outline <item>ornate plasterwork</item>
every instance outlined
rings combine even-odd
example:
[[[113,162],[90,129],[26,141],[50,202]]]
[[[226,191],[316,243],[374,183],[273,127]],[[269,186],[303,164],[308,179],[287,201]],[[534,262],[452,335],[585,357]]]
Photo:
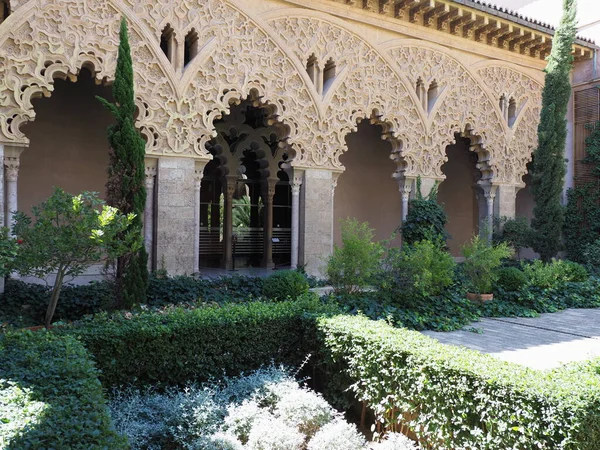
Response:
[[[343,169],[338,157],[346,150],[345,136],[356,128],[357,122],[365,118],[383,127],[383,138],[391,141],[398,170],[408,176],[423,175],[442,179],[441,165],[446,161],[445,146],[453,141],[455,131],[470,136],[483,171],[498,182],[512,183],[520,177],[535,145],[540,85],[517,71],[504,67],[468,67],[441,50],[410,43],[382,49],[325,15],[314,17],[300,10],[295,16],[271,17],[266,24],[240,10],[232,0],[176,0],[13,0],[14,12],[0,27],[0,141],[24,144],[28,143],[19,127],[36,116],[30,99],[52,93],[54,77],[76,77],[82,66],[92,67],[99,81],[109,81],[113,77],[118,41],[118,22],[121,16],[128,18],[135,71],[137,102],[140,111],[137,125],[147,139],[147,154],[210,158],[205,145],[215,134],[213,123],[235,103],[250,97],[290,130],[288,142],[295,151],[294,166]],[[161,32],[168,23],[180,48],[187,33],[193,30],[199,34],[198,53],[186,67],[174,67],[160,49]],[[306,70],[307,58],[314,54],[322,70],[330,59],[336,64],[335,77],[322,92],[316,89]],[[517,121],[510,128],[498,108],[498,93],[513,96],[519,104]],[[434,107],[424,108],[414,88],[418,77],[428,86],[434,79],[439,87]]]

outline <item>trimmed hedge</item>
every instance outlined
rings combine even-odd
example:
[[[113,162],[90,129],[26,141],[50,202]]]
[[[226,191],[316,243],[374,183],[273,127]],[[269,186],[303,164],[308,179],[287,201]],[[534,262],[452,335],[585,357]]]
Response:
[[[549,449],[588,450],[600,448],[600,376],[597,371],[598,361],[571,365],[549,372],[541,372],[498,360],[490,356],[459,347],[444,345],[417,332],[393,328],[381,321],[375,322],[363,317],[338,316],[319,320],[320,338],[329,364],[330,376],[335,375],[337,384],[331,394],[339,394],[349,386],[360,401],[366,402],[375,412],[387,429],[395,429],[398,418],[411,428],[431,449]]]
[[[141,385],[154,384],[184,385],[190,381],[203,381],[224,376],[235,376],[242,372],[256,369],[270,361],[298,366],[315,346],[316,327],[315,314],[339,313],[339,309],[329,304],[322,303],[315,294],[307,294],[295,301],[277,303],[267,302],[255,302],[197,309],[174,308],[161,314],[154,312],[100,314],[64,328],[60,333],[69,333],[82,341],[93,355],[101,372],[101,379],[105,387],[129,384]]]
[[[37,449],[66,449],[77,450],[124,449],[128,448],[125,438],[118,435],[113,428],[96,370],[87,352],[79,342],[68,336],[58,336],[44,331],[34,333],[28,332],[10,333],[0,337],[0,448],[10,450]]]

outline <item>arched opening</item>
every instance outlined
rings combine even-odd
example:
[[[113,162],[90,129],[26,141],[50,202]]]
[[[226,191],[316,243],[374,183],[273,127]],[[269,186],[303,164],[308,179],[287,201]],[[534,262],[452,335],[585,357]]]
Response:
[[[512,127],[516,119],[516,113],[517,107],[516,102],[514,98],[511,98],[508,104],[507,119],[509,127]]]
[[[184,67],[188,65],[198,54],[198,46],[199,40],[198,33],[193,28],[186,36],[184,44]]]
[[[534,216],[533,211],[535,204],[535,202],[531,187],[532,185],[532,180],[531,171],[533,167],[533,161],[527,164],[527,172],[522,179],[525,184],[525,186],[517,192],[515,209],[516,209],[516,217],[526,217],[530,223]],[[540,257],[530,248],[521,250],[519,256],[520,258],[529,259]]]
[[[175,50],[175,41],[174,30],[168,23],[163,30],[161,34],[161,38],[160,45],[161,49],[166,56],[169,61],[173,63],[173,59]]]
[[[439,94],[439,88],[437,83],[434,79],[430,85],[427,94],[427,113],[431,113]]]
[[[478,158],[476,153],[469,150],[471,144],[470,139],[462,137],[455,133],[455,143],[447,146],[446,151],[448,161],[441,167],[446,179],[439,185],[438,198],[439,203],[443,205],[448,220],[446,228],[449,235],[448,246],[453,256],[460,256],[460,249],[462,245],[470,240],[474,234],[478,234],[481,215],[486,213],[485,200],[482,190],[477,182],[481,179],[481,173],[476,166]]]
[[[318,64],[317,59],[314,53],[308,58],[307,62],[306,69],[309,76],[315,86],[318,80]]]
[[[55,79],[54,90],[51,97],[47,99],[41,98],[33,101],[36,114],[36,119],[22,127],[30,142],[30,146],[21,154],[18,181],[18,209],[29,213],[32,206],[37,205],[51,195],[54,187],[60,187],[71,193],[78,193],[82,191],[95,191],[104,196],[107,177],[108,154],[107,127],[115,121],[112,116],[94,96],[100,96],[112,101],[111,89],[107,86],[97,86],[92,75],[87,69],[82,69],[75,83]]]
[[[208,143],[207,147],[215,158],[205,167],[201,188],[200,223],[200,266],[206,268],[224,267],[229,268],[288,266],[291,258],[291,190],[288,176],[281,167],[289,158],[289,148],[285,142],[288,132],[285,126],[275,121],[267,108],[253,106],[253,101],[247,100],[231,107],[230,113],[214,123],[218,135]]]
[[[11,11],[10,10],[10,1],[8,0],[0,0],[0,24],[6,19],[9,17]]]
[[[401,199],[398,183],[392,176],[396,167],[390,158],[392,147],[390,142],[382,139],[383,130],[381,126],[372,124],[367,120],[363,120],[358,125],[357,131],[346,135],[346,142],[348,151],[341,156],[340,161],[345,167],[345,171],[340,175],[335,189],[334,208],[334,241],[337,245],[341,245],[341,232],[339,224],[340,220],[348,218],[355,218],[361,222],[367,221],[375,231],[376,239],[380,240],[387,239],[396,231],[401,222]],[[394,241],[392,245],[399,245],[400,241],[399,235]]]
[[[331,57],[327,62],[324,67],[323,76],[323,93],[326,93],[330,86],[332,85],[336,75],[336,67],[335,63]]]

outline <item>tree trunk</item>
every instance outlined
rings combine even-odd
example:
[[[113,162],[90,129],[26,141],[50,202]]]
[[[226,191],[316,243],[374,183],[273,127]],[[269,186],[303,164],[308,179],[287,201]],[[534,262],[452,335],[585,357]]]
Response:
[[[50,327],[57,305],[60,293],[62,288],[64,277],[64,268],[60,265],[55,281],[49,305],[46,313],[45,320],[44,324],[47,330]]]

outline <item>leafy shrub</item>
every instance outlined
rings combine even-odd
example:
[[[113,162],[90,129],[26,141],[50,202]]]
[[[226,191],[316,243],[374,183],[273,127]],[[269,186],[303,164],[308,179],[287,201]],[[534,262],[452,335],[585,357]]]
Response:
[[[442,206],[437,201],[437,182],[426,198],[422,196],[421,189],[421,181],[418,177],[416,189],[416,197],[410,200],[408,212],[402,226],[402,231],[403,243],[410,244],[425,240],[435,240],[440,239],[444,240],[448,237],[445,228],[447,221],[446,215]]]
[[[515,267],[500,267],[496,272],[498,277],[496,285],[509,292],[514,292],[519,291],[522,287],[526,285],[528,280],[524,272],[519,269]]]
[[[111,422],[98,378],[98,373],[82,345],[71,337],[65,336],[60,337],[46,332],[21,332],[6,334],[0,337],[0,410],[2,414],[0,421],[0,447],[9,450],[36,449],[67,449],[80,450],[123,449],[127,448],[125,440],[116,434]]]
[[[462,268],[465,274],[468,278],[470,287],[478,294],[482,294],[491,293],[493,285],[497,282],[498,276],[497,270],[501,265],[503,259],[511,256],[512,251],[505,242],[497,245],[492,245],[480,238],[480,235],[475,235],[472,239],[470,243],[463,245],[461,250],[465,260],[462,264]]]
[[[586,245],[583,249],[583,261],[589,272],[596,273],[600,270],[600,239],[593,242]]]
[[[587,271],[580,264],[569,261],[561,260],[553,260],[547,264],[540,260],[536,260],[531,263],[523,266],[523,269],[528,279],[531,286],[539,288],[553,288],[561,285],[567,282],[580,281],[585,281],[588,277]]]
[[[500,242],[506,242],[509,246],[515,250],[517,257],[519,257],[520,251],[525,248],[531,247],[531,234],[532,232],[529,224],[529,220],[525,217],[521,216],[513,219],[508,219],[504,221],[501,235],[499,239]]]
[[[415,443],[405,436],[399,433],[388,433],[385,439],[381,442],[377,444],[373,447],[373,450],[416,450],[419,448]]]
[[[294,299],[308,292],[309,286],[305,277],[297,271],[292,270],[278,271],[264,280],[263,291],[263,295],[268,299],[279,300]]]
[[[222,382],[189,386],[183,390],[170,387],[161,393],[152,390],[140,391],[129,389],[116,393],[110,404],[112,413],[118,430],[128,436],[133,450],[150,448],[197,449],[240,449],[253,450],[270,449],[274,450],[305,449],[309,440],[308,448],[316,450],[365,450],[364,440],[355,428],[343,421],[341,417],[321,396],[298,384],[286,369],[271,366],[238,378],[225,378]],[[348,442],[361,445],[347,446]]]
[[[258,302],[239,304],[227,304],[222,307],[208,307],[191,310],[176,308],[161,312],[143,312],[138,313],[122,312],[110,314],[102,313],[64,328],[59,332],[72,334],[81,340],[93,355],[102,372],[101,378],[105,386],[115,386],[133,383],[137,385],[152,384],[184,384],[191,380],[205,380],[225,374],[232,375],[257,368],[265,361],[273,360],[297,366],[314,345],[314,314],[331,313],[337,310],[334,306],[322,303],[316,295],[309,293],[293,302],[270,303]]]
[[[4,277],[10,274],[15,264],[15,257],[17,256],[19,244],[10,234],[10,230],[5,227],[0,227],[0,276]]]
[[[9,279],[6,284],[4,293],[0,295],[0,309],[8,316],[15,318],[20,316],[24,318],[24,325],[37,325],[42,324],[51,294],[51,288],[45,285],[25,283],[19,280]],[[65,285],[61,291],[61,301],[57,306],[55,314],[55,320],[76,320],[88,314],[92,314],[108,308],[113,304],[114,288],[110,282],[104,281],[100,282],[93,282],[86,285]]]
[[[375,322],[362,317],[339,316],[321,319],[319,328],[322,347],[329,362],[329,373],[339,374],[336,385],[330,387],[334,392],[349,389],[356,394],[356,400],[366,402],[386,430],[403,426],[413,431],[425,446],[432,449],[463,448],[487,449],[532,448],[575,450],[597,449],[600,441],[600,379],[592,362],[566,366],[547,373],[542,373],[461,347],[444,345],[417,332],[393,328],[382,321]]]
[[[382,286],[384,290],[393,290],[399,299],[403,298],[419,296],[423,297],[438,296],[453,282],[455,265],[454,259],[443,247],[443,242],[434,242],[426,240],[409,245],[404,245],[401,250],[392,248],[385,261],[386,271]]]
[[[367,285],[380,268],[380,259],[383,254],[383,246],[373,241],[375,235],[367,222],[360,223],[355,219],[346,219],[341,222],[342,247],[334,246],[333,253],[329,259],[327,267],[327,273],[330,283],[337,292],[351,293],[359,290]]]

